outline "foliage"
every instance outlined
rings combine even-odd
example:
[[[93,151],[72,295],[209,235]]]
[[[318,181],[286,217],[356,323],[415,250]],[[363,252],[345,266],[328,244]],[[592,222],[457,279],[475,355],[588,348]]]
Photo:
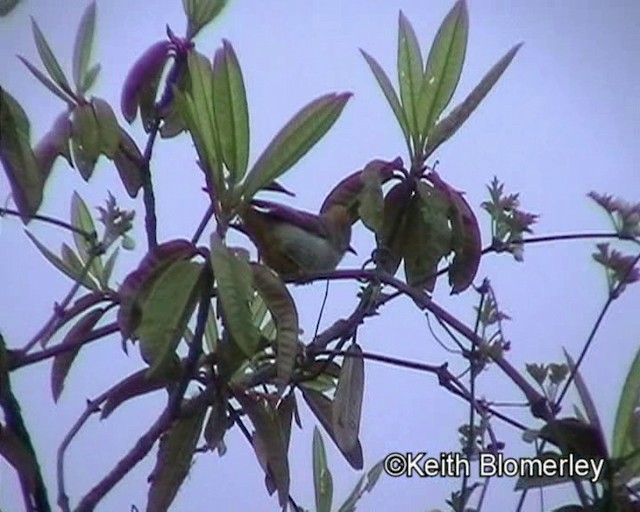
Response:
[[[488,187],[489,198],[481,205],[491,219],[491,244],[483,250],[479,222],[464,193],[445,180],[426,160],[462,126],[510,65],[521,45],[515,45],[495,64],[459,105],[449,108],[464,66],[470,21],[465,0],[457,0],[441,24],[427,55],[406,15],[399,13],[397,52],[397,88],[373,56],[361,51],[392,111],[406,143],[406,159],[372,160],[331,189],[317,214],[256,198],[265,191],[291,194],[277,181],[320,142],[341,116],[353,93],[332,91],[308,102],[280,129],[256,159],[252,159],[250,109],[240,60],[230,41],[223,40],[211,60],[200,52],[194,38],[224,11],[226,0],[183,0],[188,29],[182,38],[168,28],[166,39],[152,43],[133,64],[122,86],[120,112],[127,123],[141,122],[148,139],[142,151],[107,101],[89,94],[101,69],[91,61],[97,18],[96,4],[91,2],[81,19],[74,46],[70,80],[35,20],[31,28],[44,71],[25,58],[19,58],[36,79],[65,104],[43,139],[32,146],[28,114],[12,95],[0,87],[0,160],[9,181],[16,210],[1,208],[1,214],[17,216],[26,226],[35,219],[67,228],[72,238],[57,254],[27,230],[27,234],[44,258],[74,282],[49,322],[20,350],[0,344],[0,400],[5,420],[0,425],[0,454],[18,471],[26,501],[40,511],[51,510],[37,458],[9,383],[16,370],[52,357],[51,389],[56,401],[72,381],[71,368],[81,349],[96,339],[119,333],[125,350],[136,345],[148,366],[122,380],[91,402],[58,451],[58,502],[63,511],[71,510],[63,467],[69,444],[91,414],[99,411],[105,420],[120,404],[165,388],[168,399],[155,422],[117,466],[78,502],[77,510],[92,510],[123,476],[157,444],[157,462],[150,478],[147,511],[168,510],[201,447],[224,453],[226,432],[237,427],[254,450],[269,493],[277,495],[279,507],[301,510],[291,493],[289,445],[301,397],[353,469],[364,468],[360,431],[367,359],[433,373],[444,389],[468,401],[470,421],[460,429],[461,453],[469,459],[505,451],[492,426],[496,418],[520,425],[475,396],[475,378],[490,365],[503,372],[525,396],[533,419],[542,420],[542,427],[525,429],[527,439],[536,441],[536,458],[552,463],[570,455],[603,461],[605,469],[599,481],[587,488],[588,476],[571,478],[581,502],[570,510],[634,510],[639,506],[632,485],[640,475],[640,351],[632,363],[620,399],[609,447],[587,385],[578,370],[598,326],[576,361],[528,365],[522,374],[510,364],[501,322],[507,320],[488,279],[474,287],[481,259],[485,254],[507,252],[522,262],[525,244],[541,240],[529,236],[538,216],[521,210],[519,194],[507,194],[497,177]],[[356,340],[359,325],[401,294],[466,340],[457,344],[469,367],[470,387],[447,369],[368,353]],[[129,197],[143,193],[147,253],[116,289],[112,278],[120,247],[131,250],[134,213],[121,210],[111,193],[96,219],[78,192],[73,193],[69,223],[39,213],[52,168],[60,156],[89,182],[100,159],[112,162]],[[151,151],[157,139],[173,139],[184,132],[190,136],[209,207],[192,237],[158,242]],[[305,341],[301,335],[298,310],[286,284],[348,278],[363,283],[354,313]],[[640,275],[638,259],[600,242],[593,257],[605,269],[609,296],[602,315]],[[616,238],[637,246],[640,241],[640,206],[592,192],[589,196],[609,214]],[[313,429],[313,469],[316,511],[331,511],[334,502],[333,481],[320,431]],[[438,278],[446,274],[451,293],[477,293],[476,324],[472,330],[432,299]],[[335,270],[350,245],[351,227],[360,221],[372,234],[372,255],[360,269]],[[383,460],[364,473],[338,511],[352,511],[388,467]],[[464,480],[447,502],[451,510],[480,510],[483,499],[469,509],[476,488],[486,490],[487,483]],[[561,401],[573,383],[583,404],[572,417],[558,417]],[[252,261],[247,248],[232,246],[227,236],[230,228],[244,232],[259,251],[259,261]],[[563,483],[569,479],[521,475],[516,489],[524,490]],[[212,218],[216,225],[208,241],[199,246],[203,230]],[[71,327],[57,343],[47,346],[67,324]],[[117,320],[108,324],[108,311],[115,309]],[[405,279],[395,276],[402,265]]]

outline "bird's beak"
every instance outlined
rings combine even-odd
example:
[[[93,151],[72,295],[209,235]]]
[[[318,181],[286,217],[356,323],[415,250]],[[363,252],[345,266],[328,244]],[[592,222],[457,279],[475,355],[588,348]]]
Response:
[[[357,255],[357,251],[350,245],[347,250],[347,251],[353,253],[351,254]]]

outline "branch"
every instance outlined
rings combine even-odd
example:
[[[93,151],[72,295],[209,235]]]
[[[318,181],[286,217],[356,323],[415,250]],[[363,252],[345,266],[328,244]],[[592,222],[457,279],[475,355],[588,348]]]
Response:
[[[91,233],[70,224],[66,222],[49,216],[38,214],[30,215],[30,219],[37,220],[56,226],[81,235],[89,242],[95,240],[96,235],[95,231]],[[20,217],[20,213],[15,210],[0,207],[0,217],[8,215]]]

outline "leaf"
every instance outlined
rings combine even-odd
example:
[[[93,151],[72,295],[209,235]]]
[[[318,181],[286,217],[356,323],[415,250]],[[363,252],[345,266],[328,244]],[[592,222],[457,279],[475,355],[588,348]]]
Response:
[[[234,396],[238,401],[256,429],[254,440],[254,448],[259,458],[261,453],[266,456],[266,462],[269,470],[267,474],[273,481],[278,492],[280,506],[284,507],[288,501],[290,481],[289,464],[284,437],[278,415],[271,404],[263,398],[234,388]]]
[[[84,12],[79,25],[74,45],[73,60],[73,67],[72,65],[74,83],[79,94],[83,94],[85,91],[82,87],[86,80],[86,76],[92,48],[95,32],[96,10],[96,5],[94,0],[87,7]]]
[[[141,306],[142,314],[137,333],[140,339],[140,348],[142,356],[150,366],[149,376],[158,375],[167,369],[176,357],[175,351],[182,337],[188,322],[194,311],[200,291],[202,264],[184,260],[178,260],[170,265],[155,281]]]
[[[602,432],[598,430],[593,426],[582,422],[576,418],[567,417],[548,421],[540,431],[540,437],[554,444],[559,447],[564,455],[573,454],[583,458],[588,458],[607,459],[608,455],[606,445]]]
[[[368,474],[362,476],[346,500],[338,510],[338,512],[356,512],[356,505],[365,492],[371,492],[378,481],[384,469],[384,459],[373,466],[367,473]],[[365,476],[367,481],[365,486]]]
[[[291,429],[294,417],[295,416],[298,423],[300,418],[297,415],[297,406],[294,392],[289,394],[281,400],[277,407],[278,418],[282,431],[285,444],[285,450],[288,451],[290,445]]]
[[[587,416],[588,422],[599,431],[603,432],[603,431],[597,410],[587,386],[581,374],[575,365],[574,361],[568,352],[563,348],[564,354],[572,374],[574,383]]]
[[[165,375],[155,376],[148,376],[148,369],[140,370],[131,374],[110,388],[107,394],[109,396],[101,408],[100,418],[105,419],[111,415],[115,409],[130,399],[145,395],[155,391],[164,389],[173,382],[175,382],[181,377],[181,368],[175,368],[176,371],[169,372]]]
[[[251,312],[249,306],[249,302],[252,295],[252,272],[247,262],[231,253],[229,251],[215,233],[211,237],[211,262],[217,286],[219,298],[223,312],[223,323],[230,331],[233,341],[249,359],[254,355],[258,343],[257,328],[251,321]]]
[[[193,51],[188,54],[189,89],[187,93],[175,90],[175,100],[187,127],[191,135],[201,163],[207,171],[207,176],[211,181],[219,200],[225,189],[222,173],[220,151],[220,143],[215,118],[213,92],[213,74],[210,62],[207,58],[198,52]]]
[[[214,315],[212,307],[210,307],[209,310],[205,326],[204,336],[206,344],[209,349],[211,353],[215,352],[217,346],[218,340],[218,333],[217,322]]]
[[[249,116],[244,82],[240,66],[232,46],[227,40],[223,40],[223,48],[216,52],[213,71],[213,97],[215,118],[221,147],[222,159],[231,174],[233,184],[239,182],[247,171],[249,152]]]
[[[102,153],[112,160],[119,149],[120,140],[121,138],[120,127],[111,106],[104,100],[100,98],[94,97],[91,102],[98,127],[100,144]]]
[[[71,201],[71,222],[73,226],[92,237],[92,240],[96,241],[96,231],[94,223],[88,208],[78,193],[74,191]],[[73,231],[74,243],[84,266],[92,260],[91,269],[92,275],[99,279],[103,273],[103,267],[101,257],[94,254],[95,248],[91,242],[80,233]]]
[[[520,475],[515,486],[515,490],[520,490],[542,488],[565,483],[571,481],[571,476],[565,476],[555,475],[547,476]],[[554,452],[543,452],[533,460],[550,461],[554,461],[553,466],[558,466],[564,460],[562,455]]]
[[[81,85],[81,90],[85,92],[89,91],[93,86],[101,69],[101,64],[95,64],[86,72],[85,77]]]
[[[333,479],[327,463],[326,453],[324,443],[321,435],[316,425],[313,435],[313,471],[315,496],[316,512],[330,512],[333,499]]]
[[[340,94],[328,94],[314,100],[297,113],[278,133],[263,152],[252,168],[243,184],[242,194],[245,201],[249,202],[258,191],[271,183],[291,167],[319,141],[333,125],[339,116],[351,95],[349,92]]]
[[[347,461],[353,469],[360,470],[363,466],[363,454],[361,445],[358,439],[353,449],[345,450],[340,446],[336,440],[332,424],[333,420],[333,405],[331,400],[321,393],[317,391],[303,387],[301,390],[305,401],[318,420],[319,420],[325,430],[330,436]]]
[[[69,95],[44,74],[30,62],[26,59],[21,56],[18,56],[18,60],[19,58],[27,68],[35,77],[39,81],[51,92],[66,103],[68,104],[72,104],[72,101]]]
[[[42,181],[45,183],[50,174],[54,164],[58,156],[63,156],[71,167],[72,165],[71,154],[69,144],[71,133],[71,124],[68,118],[68,113],[64,112],[56,118],[52,127],[42,138],[35,147],[33,152],[37,162]]]
[[[197,249],[191,242],[181,239],[176,239],[158,245],[143,258],[135,271],[129,273],[118,290],[118,296],[120,305],[117,316],[117,320],[120,331],[125,339],[134,334],[139,324],[141,312],[141,304],[146,298],[153,284],[164,271],[173,263],[180,260],[189,259],[195,255]]]
[[[200,31],[205,26],[218,16],[227,4],[227,0],[183,0],[183,7],[188,20],[187,35],[187,39],[193,39]]]
[[[119,248],[117,246],[115,249],[107,259],[104,266],[101,278],[101,282],[104,283],[104,287],[107,288],[109,287],[109,282],[111,278],[114,266],[118,256],[119,252]]]
[[[522,45],[522,42],[507,52],[489,71],[467,97],[444,118],[438,122],[430,133],[425,147],[424,154],[426,158],[433,153],[440,145],[451,137],[469,117],[492,88],[511,62]]]
[[[149,102],[154,102],[163,70],[169,57],[170,43],[165,40],[152,44],[136,61],[127,75],[123,87],[121,95],[121,110],[125,119],[131,124],[135,119],[139,110],[144,111],[143,124],[144,129],[148,132],[150,128],[149,123],[150,107]]]
[[[11,189],[14,201],[24,224],[28,223],[32,215],[36,213],[42,202],[44,184],[35,155],[30,146],[30,127],[28,119],[24,111],[17,101],[0,87],[0,124],[2,128],[2,135],[0,139],[0,160],[5,170]]]
[[[229,418],[227,412],[228,400],[226,396],[216,393],[214,401],[210,408],[210,413],[204,428],[204,437],[209,449],[213,450],[222,446],[224,436],[229,424]]]
[[[464,63],[467,44],[469,23],[467,6],[465,0],[458,0],[442,22],[437,33],[430,51],[419,95],[417,110],[418,127],[421,134],[426,137],[443,111],[449,103],[458,84]]]
[[[40,242],[31,233],[27,231],[26,234],[45,258],[60,271],[76,282],[80,276],[80,273],[65,262],[48,249]],[[83,279],[79,281],[82,285],[92,291],[98,291],[98,285],[86,274]]]
[[[333,402],[333,430],[337,444],[342,450],[347,451],[353,449],[358,441],[364,388],[364,361],[361,348],[355,342],[347,350],[337,386]]]
[[[32,452],[18,436],[10,429],[0,423],[0,454],[16,471],[20,477],[20,480],[26,483],[30,493],[33,493],[36,487],[38,464]]]
[[[411,201],[411,188],[409,182],[404,180],[391,188],[385,197],[384,206],[384,212],[382,232],[377,238],[379,254],[377,258],[382,269],[391,274],[395,274],[399,266],[403,256],[404,232],[409,214],[408,207]]]
[[[613,431],[612,444],[612,457],[617,458],[622,458],[629,455],[633,450],[632,436],[633,432],[634,417],[634,413],[640,404],[640,350],[638,350],[627,375],[618,404]]]
[[[381,177],[374,167],[366,166],[362,173],[361,178],[363,186],[359,196],[359,204],[358,213],[364,225],[376,234],[380,233],[382,229],[384,208],[384,201]]]
[[[48,73],[53,80],[61,89],[72,97],[73,97],[73,93],[65,76],[57,60],[39,27],[36,22],[32,17],[32,30],[38,53]]]
[[[259,264],[252,264],[251,268],[253,272],[253,282],[256,289],[263,298],[276,326],[276,338],[275,342],[278,392],[282,393],[290,381],[295,366],[295,362],[298,351],[298,336],[299,330],[298,315],[294,301],[281,279],[267,267]]]
[[[84,180],[88,181],[92,174],[97,160],[101,152],[100,129],[96,118],[93,109],[90,104],[81,104],[74,108],[72,114],[72,147],[75,164]]]
[[[137,196],[138,192],[142,186],[141,170],[145,164],[144,163],[142,154],[133,140],[124,129],[120,128],[119,132],[120,136],[120,140],[118,149],[114,156],[113,160],[118,172],[120,178],[129,196],[133,198]]]
[[[67,350],[55,356],[52,367],[51,376],[51,388],[54,401],[57,402],[63,390],[65,380],[72,365],[81,347],[80,343],[93,329],[105,312],[104,308],[98,308],[88,312],[72,327],[58,346],[67,348]]]
[[[200,403],[189,416],[178,418],[160,440],[156,464],[149,478],[151,483],[148,495],[147,512],[163,512],[168,510],[178,491],[188,474],[205,417],[206,407],[205,403]]]
[[[418,139],[420,132],[417,122],[417,112],[416,108],[423,79],[421,51],[413,28],[408,20],[401,11],[399,15],[397,68],[401,101],[411,136],[414,141]]]

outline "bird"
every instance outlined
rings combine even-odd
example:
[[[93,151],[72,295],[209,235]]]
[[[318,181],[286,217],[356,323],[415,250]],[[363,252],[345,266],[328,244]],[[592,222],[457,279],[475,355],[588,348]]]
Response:
[[[352,221],[348,209],[341,205],[337,205],[318,215],[293,208],[276,202],[255,199],[238,212],[242,223],[239,227],[252,241],[256,247],[261,260],[284,279],[300,280],[311,274],[335,270],[347,251],[355,254],[355,250],[350,246]]]

